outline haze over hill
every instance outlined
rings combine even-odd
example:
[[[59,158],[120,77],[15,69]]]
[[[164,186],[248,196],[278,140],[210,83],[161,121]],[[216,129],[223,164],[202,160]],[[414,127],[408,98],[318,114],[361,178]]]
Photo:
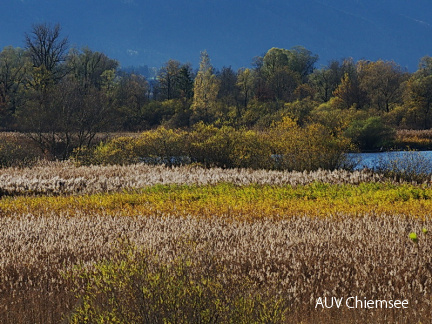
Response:
[[[197,68],[200,50],[208,49],[213,65],[219,68],[230,65],[234,68],[249,66],[254,56],[262,55],[271,47],[290,48],[297,45],[302,45],[320,56],[318,66],[327,64],[328,60],[349,57],[356,59],[383,60],[393,60],[410,70],[415,70],[419,59],[426,55],[432,55],[432,2],[425,0],[410,1],[406,0],[265,0],[243,1],[221,0],[161,0],[157,1],[129,0],[3,0],[0,12],[0,48],[8,45],[24,46],[24,33],[30,31],[32,24],[47,22],[61,24],[63,34],[69,36],[70,44],[78,47],[87,46],[93,50],[100,51],[120,61],[122,66],[137,65],[159,66],[171,58],[184,62],[190,62]]]

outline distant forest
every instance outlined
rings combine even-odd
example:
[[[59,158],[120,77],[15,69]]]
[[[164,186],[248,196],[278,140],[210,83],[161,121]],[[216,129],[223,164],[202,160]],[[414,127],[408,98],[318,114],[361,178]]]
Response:
[[[171,59],[159,69],[120,69],[117,61],[88,48],[70,48],[68,39],[62,35],[60,25],[38,24],[26,34],[23,48],[5,47],[0,54],[0,131],[21,131],[47,149],[53,149],[57,141],[68,142],[66,156],[73,148],[93,145],[97,132],[140,132],[157,128],[189,130],[198,124],[211,125],[217,128],[226,127],[262,131],[287,118],[292,119],[300,129],[317,123],[333,136],[345,136],[361,150],[372,150],[390,144],[397,129],[429,129],[432,125],[432,57],[424,57],[419,60],[418,70],[412,74],[393,61],[355,61],[349,58],[330,61],[326,67],[316,68],[318,56],[300,45],[290,49],[270,48],[264,56],[253,57],[252,68],[242,68],[236,71],[230,67],[214,68],[206,51],[201,52],[199,69],[194,70],[190,64]]]

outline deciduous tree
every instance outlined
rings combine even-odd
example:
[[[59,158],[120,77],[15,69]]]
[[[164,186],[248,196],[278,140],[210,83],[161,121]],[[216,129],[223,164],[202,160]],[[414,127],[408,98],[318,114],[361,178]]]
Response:
[[[238,70],[237,75],[237,87],[239,88],[240,92],[240,96],[242,101],[242,105],[246,108],[250,99],[253,97],[253,93],[255,81],[255,71],[247,68],[243,68]]]
[[[238,89],[236,85],[237,81],[237,75],[231,67],[223,67],[217,77],[218,77],[220,84],[218,95],[218,100],[222,101],[223,105],[228,106],[235,106],[237,103],[238,93]]]
[[[142,130],[145,123],[143,119],[143,109],[148,100],[148,96],[149,86],[147,81],[144,76],[134,74],[124,73],[121,77],[116,88],[115,99],[115,105],[121,121],[122,129],[131,131],[134,130]]]
[[[192,116],[192,122],[195,122],[199,120],[206,122],[212,121],[213,118],[216,112],[216,101],[220,85],[219,81],[214,73],[213,65],[211,65],[210,58],[206,50],[201,53],[200,67],[194,82],[194,93],[192,109],[193,114]]]
[[[104,76],[104,72],[118,69],[119,63],[115,60],[111,59],[103,53],[93,51],[88,48],[84,48],[82,51],[72,50],[67,61],[69,72],[82,84],[84,88],[94,87],[98,89],[101,89],[105,81]]]
[[[181,65],[179,61],[173,60],[172,59],[165,63],[165,64],[159,71],[157,76],[159,97],[162,100],[169,100],[175,98],[179,98],[180,96],[179,86],[180,78],[180,73]]]
[[[307,81],[307,77],[313,72],[315,64],[318,60],[318,55],[314,54],[302,46],[295,46],[288,51],[288,65],[289,69],[300,74],[301,82],[304,83]]]
[[[47,79],[53,79],[57,80],[65,75],[65,71],[61,63],[65,62],[68,49],[68,37],[61,38],[61,28],[59,24],[57,24],[53,27],[45,23],[46,24],[40,24],[34,25],[30,33],[25,34],[26,49],[28,50],[33,65],[40,73],[47,74],[44,78]]]
[[[17,107],[24,100],[22,92],[23,88],[29,68],[29,61],[25,55],[24,49],[14,48],[10,46],[4,48],[0,53],[0,128],[5,127],[5,128],[12,127]]]
[[[401,103],[402,88],[401,85],[407,78],[407,73],[398,65],[392,61],[387,61],[379,60],[375,62],[365,61],[359,61],[357,64],[361,89],[366,92],[372,107],[385,112],[389,112],[394,105]]]
[[[308,83],[312,86],[315,91],[315,99],[321,102],[325,102],[329,101],[333,94],[333,93],[340,83],[344,74],[343,63],[342,65],[339,61],[333,60],[325,67],[320,69],[316,69],[313,73],[309,75]]]
[[[419,68],[407,82],[404,104],[407,107],[410,118],[415,125],[420,125],[425,129],[429,129],[432,125],[432,57],[425,57],[420,60]]]
[[[337,103],[337,108],[347,109],[353,107],[357,109],[363,108],[366,102],[367,96],[365,92],[360,86],[358,75],[354,73],[345,72],[340,84],[333,93],[335,100],[333,101]]]

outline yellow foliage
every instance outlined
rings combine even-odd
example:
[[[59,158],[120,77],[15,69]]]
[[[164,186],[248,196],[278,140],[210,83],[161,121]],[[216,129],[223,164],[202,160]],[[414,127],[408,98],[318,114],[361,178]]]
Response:
[[[135,142],[135,154],[141,158],[152,159],[148,162],[162,162],[169,165],[172,164],[180,158],[188,154],[188,149],[187,132],[179,130],[167,129],[164,127],[160,127],[156,130],[143,132]]]
[[[337,137],[331,134],[326,127],[320,124],[310,124],[304,128],[299,127],[295,121],[288,117],[284,117],[281,122],[274,124],[268,133],[268,141],[272,147],[272,151],[276,158],[279,165],[277,167],[290,170],[314,170],[319,168],[328,169],[334,169],[340,167],[344,161],[344,152],[351,150],[350,141],[343,137]]]
[[[298,125],[295,120],[285,116],[280,122],[274,124],[269,130],[263,131],[248,130],[244,128],[238,129],[228,126],[217,127],[213,125],[207,125],[202,122],[195,125],[191,131],[174,130],[161,127],[157,129],[144,132],[137,138],[131,137],[120,137],[98,146],[93,153],[93,157],[85,149],[77,153],[77,160],[82,163],[121,164],[127,164],[141,162],[152,164],[172,164],[198,163],[208,167],[267,169],[308,170],[327,169],[331,170],[342,167],[344,162],[344,153],[351,149],[349,140],[341,136],[337,137],[329,132],[327,128],[318,124],[311,124],[303,128]]]
[[[109,194],[100,194],[81,196],[36,197],[3,198],[0,202],[0,214],[7,216],[24,213],[43,216],[49,214],[63,214],[72,217],[87,214],[144,215],[171,215],[184,216],[191,215],[201,218],[221,217],[229,219],[251,220],[258,219],[287,218],[299,215],[307,215],[311,217],[327,217],[331,215],[340,215],[353,216],[361,214],[368,214],[371,210],[380,214],[403,214],[422,219],[431,215],[432,205],[432,189],[408,185],[375,184],[347,185],[334,185],[319,183],[297,187],[287,186],[254,185],[242,186],[221,183],[217,185],[196,186],[176,185],[167,186],[157,185],[141,191]]]

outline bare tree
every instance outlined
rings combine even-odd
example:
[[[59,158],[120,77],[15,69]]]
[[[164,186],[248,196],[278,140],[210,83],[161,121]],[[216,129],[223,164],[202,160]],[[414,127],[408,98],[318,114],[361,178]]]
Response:
[[[54,76],[59,73],[59,65],[65,61],[68,48],[68,37],[62,38],[60,37],[61,28],[59,24],[57,24],[53,27],[45,23],[43,24],[33,25],[32,30],[29,34],[25,34],[26,47],[29,52],[34,67],[43,68]]]

